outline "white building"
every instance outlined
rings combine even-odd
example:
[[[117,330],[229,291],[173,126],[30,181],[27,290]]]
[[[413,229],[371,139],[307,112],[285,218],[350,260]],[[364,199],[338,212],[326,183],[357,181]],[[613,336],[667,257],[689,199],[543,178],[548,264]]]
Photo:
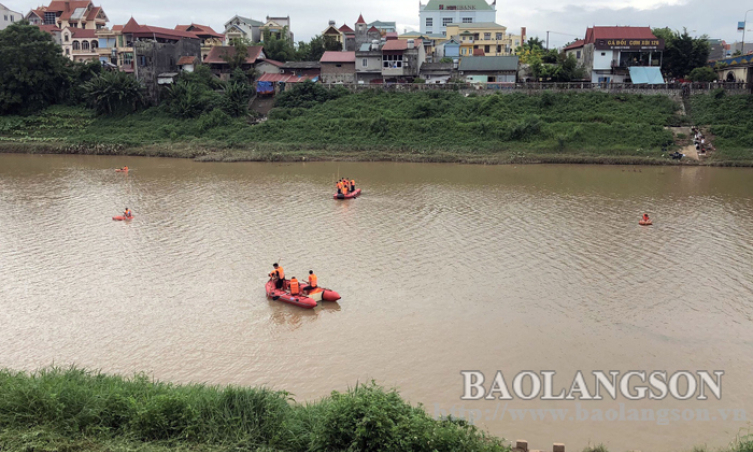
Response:
[[[420,9],[419,13],[420,21],[420,30],[422,34],[441,34],[446,36],[446,29],[447,25],[455,23],[460,24],[477,23],[479,22],[496,23],[496,0],[490,5],[484,0],[429,0],[426,6],[419,2]]]
[[[0,4],[0,30],[4,29],[10,25],[23,19],[23,14],[10,10],[2,4]]]

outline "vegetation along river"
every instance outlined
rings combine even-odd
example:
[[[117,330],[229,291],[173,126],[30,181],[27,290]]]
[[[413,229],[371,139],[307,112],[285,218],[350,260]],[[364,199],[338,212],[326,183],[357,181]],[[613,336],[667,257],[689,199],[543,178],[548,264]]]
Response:
[[[728,410],[753,410],[753,327],[753,172],[749,169],[685,167],[554,166],[478,166],[376,163],[312,163],[308,164],[196,163],[188,160],[78,156],[0,155],[0,366],[29,371],[51,365],[76,365],[127,375],[144,371],[163,381],[267,386],[291,392],[298,401],[313,400],[372,378],[437,415],[462,408],[483,410],[476,423],[498,436],[529,439],[532,448],[548,449],[555,440],[577,451],[590,443],[603,443],[613,450],[686,450],[695,445],[723,446],[748,424],[747,419],[723,419]],[[631,420],[581,419],[574,401],[462,401],[462,370],[503,371],[508,381],[521,370],[556,370],[556,386],[569,386],[576,371],[653,370],[724,370],[722,400],[625,400],[579,401],[581,409],[596,410],[710,410],[709,419]],[[303,278],[313,268],[323,286],[339,291],[342,301],[309,311],[265,299],[264,286],[272,263],[281,260],[288,276]],[[337,175],[355,179],[365,193],[358,200],[334,201],[331,196]],[[535,410],[569,409],[564,419],[532,419]],[[112,221],[127,205],[136,216],[130,223]],[[652,228],[636,224],[644,210],[655,220]],[[127,176],[112,170],[125,164],[132,168]]]

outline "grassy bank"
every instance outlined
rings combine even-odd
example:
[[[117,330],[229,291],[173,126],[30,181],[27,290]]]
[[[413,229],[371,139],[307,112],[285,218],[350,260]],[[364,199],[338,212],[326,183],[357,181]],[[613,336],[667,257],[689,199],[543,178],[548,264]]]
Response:
[[[319,402],[304,405],[295,403],[287,393],[264,389],[194,385],[180,386],[154,382],[143,375],[132,379],[86,372],[78,369],[59,370],[53,369],[31,374],[0,370],[0,450],[141,450],[153,452],[169,449],[202,451],[229,450],[326,451],[352,450],[365,451],[509,451],[500,440],[489,437],[463,421],[433,419],[420,407],[412,407],[395,392],[385,390],[372,384],[359,386],[344,393],[335,392]]]
[[[691,101],[692,116],[696,123],[704,125],[713,137],[715,146],[720,150],[724,160],[731,162],[745,162],[753,159],[753,95],[737,96],[723,96],[719,91],[716,95],[704,96],[694,96]]]
[[[498,164],[509,163],[568,163],[675,164],[662,149],[672,149],[674,138],[665,126],[692,122],[677,115],[678,105],[668,97],[593,93],[527,95],[519,94],[466,97],[454,92],[391,93],[380,90],[323,96],[319,87],[310,92],[293,92],[278,98],[278,106],[270,112],[268,121],[255,126],[215,110],[192,119],[175,119],[163,108],[155,108],[122,117],[98,117],[84,108],[52,107],[36,115],[0,117],[0,152],[132,155],[181,157],[210,161],[289,161],[314,160],[445,162]],[[738,124],[735,116],[725,116],[728,103],[739,102],[741,111],[751,102],[749,96],[722,97],[699,96],[692,101],[693,123],[711,125],[719,151],[705,163],[721,165],[753,165],[749,123]],[[751,113],[749,109],[741,113],[747,118]]]

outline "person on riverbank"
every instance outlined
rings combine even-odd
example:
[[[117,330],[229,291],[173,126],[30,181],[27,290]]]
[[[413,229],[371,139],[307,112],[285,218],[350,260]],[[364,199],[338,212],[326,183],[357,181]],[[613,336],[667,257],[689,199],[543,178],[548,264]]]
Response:
[[[284,269],[277,263],[273,263],[274,270],[269,275],[275,282],[275,287],[278,289],[282,289],[284,284],[285,275],[284,274]]]
[[[296,278],[294,275],[289,282],[290,291],[291,295],[299,295],[300,293],[300,286],[299,282]]]

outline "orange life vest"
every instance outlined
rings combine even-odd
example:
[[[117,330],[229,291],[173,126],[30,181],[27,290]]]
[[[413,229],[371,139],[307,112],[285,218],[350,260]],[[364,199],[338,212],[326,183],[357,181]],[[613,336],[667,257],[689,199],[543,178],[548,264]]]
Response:
[[[350,182],[351,187],[355,187],[355,182],[356,181],[352,180]]]
[[[300,289],[298,280],[294,278],[295,279],[290,280],[290,284],[289,282],[290,287],[291,295],[297,295],[300,293]]]
[[[313,275],[309,275],[308,281],[311,288],[316,288],[317,286],[317,279],[316,275],[312,274]]]
[[[279,279],[283,280],[284,278],[284,271],[282,267],[281,266],[277,266],[279,267],[269,274],[270,277],[276,277]]]

